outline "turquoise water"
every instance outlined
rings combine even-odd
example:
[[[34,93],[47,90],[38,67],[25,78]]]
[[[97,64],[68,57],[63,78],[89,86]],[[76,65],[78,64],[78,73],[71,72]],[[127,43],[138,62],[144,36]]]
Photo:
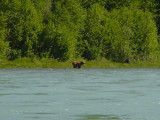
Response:
[[[83,69],[79,70],[73,69],[0,69],[0,119],[3,120],[160,120],[160,69],[147,69]]]

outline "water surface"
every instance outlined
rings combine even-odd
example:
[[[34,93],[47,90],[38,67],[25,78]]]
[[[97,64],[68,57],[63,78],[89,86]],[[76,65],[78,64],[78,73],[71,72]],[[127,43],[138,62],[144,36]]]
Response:
[[[160,69],[156,68],[151,69],[147,68],[143,69],[83,69],[79,70],[71,69],[0,69],[0,116],[2,120],[156,120],[160,119]]]

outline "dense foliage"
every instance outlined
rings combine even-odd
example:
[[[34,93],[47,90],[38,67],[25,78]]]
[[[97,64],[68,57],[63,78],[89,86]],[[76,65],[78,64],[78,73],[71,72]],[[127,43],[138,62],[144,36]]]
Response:
[[[160,4],[159,0],[89,0],[1,0],[0,3],[0,59],[13,59],[23,57],[28,57],[32,58],[36,57],[43,58],[41,57],[53,58],[62,61],[79,58],[83,58],[89,60],[99,60],[103,58],[121,62],[128,58],[132,60],[147,59],[154,59],[159,56],[159,44],[158,37],[160,29],[159,14]]]

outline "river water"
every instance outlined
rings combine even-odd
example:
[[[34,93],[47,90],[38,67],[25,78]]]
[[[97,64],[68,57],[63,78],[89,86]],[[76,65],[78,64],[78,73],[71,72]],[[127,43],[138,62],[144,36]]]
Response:
[[[139,69],[79,69],[81,70],[73,69],[0,69],[0,119],[3,120],[160,120],[160,68],[147,68],[143,69],[141,68]]]

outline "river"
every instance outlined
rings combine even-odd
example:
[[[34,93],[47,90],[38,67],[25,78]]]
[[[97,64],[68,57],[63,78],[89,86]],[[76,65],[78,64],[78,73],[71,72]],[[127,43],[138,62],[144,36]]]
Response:
[[[132,68],[133,69],[67,69],[0,69],[0,119],[3,120],[156,120],[160,119],[160,68],[141,68],[137,69]]]

